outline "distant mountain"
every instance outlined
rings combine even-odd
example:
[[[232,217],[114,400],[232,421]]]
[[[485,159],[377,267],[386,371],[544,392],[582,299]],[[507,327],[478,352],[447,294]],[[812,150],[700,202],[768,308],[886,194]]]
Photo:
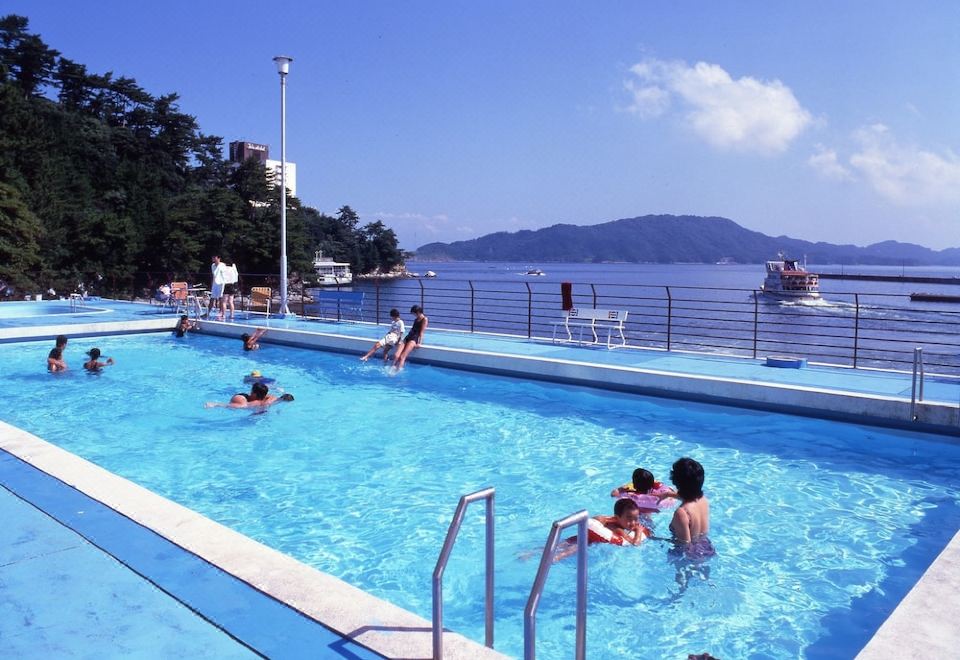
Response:
[[[936,251],[919,245],[887,241],[864,247],[805,241],[784,236],[773,237],[743,228],[731,220],[719,217],[649,215],[586,226],[559,224],[537,230],[492,233],[472,240],[422,245],[416,252],[417,259],[427,260],[569,262],[707,263],[714,263],[726,257],[740,263],[760,263],[774,257],[781,249],[789,256],[821,264],[919,265],[960,266],[960,247]]]

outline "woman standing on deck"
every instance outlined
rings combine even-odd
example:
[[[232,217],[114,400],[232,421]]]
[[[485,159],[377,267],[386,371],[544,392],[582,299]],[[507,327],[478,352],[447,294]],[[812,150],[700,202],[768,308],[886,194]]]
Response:
[[[419,347],[422,343],[423,334],[427,328],[428,324],[428,317],[425,316],[422,309],[418,304],[411,307],[410,312],[415,315],[415,320],[410,331],[404,339],[403,345],[396,354],[394,369],[398,371],[403,368],[406,360],[412,351]]]

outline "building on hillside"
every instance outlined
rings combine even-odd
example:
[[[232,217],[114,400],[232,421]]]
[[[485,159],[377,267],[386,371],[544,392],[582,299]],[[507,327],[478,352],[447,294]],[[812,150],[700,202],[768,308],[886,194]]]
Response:
[[[251,159],[263,164],[271,180],[276,186],[280,186],[280,176],[281,164],[279,160],[273,160],[269,158],[269,146],[245,141],[234,141],[229,144],[229,161],[238,164]],[[286,167],[286,186],[292,196],[296,196],[297,187],[296,182],[296,164],[287,160]]]

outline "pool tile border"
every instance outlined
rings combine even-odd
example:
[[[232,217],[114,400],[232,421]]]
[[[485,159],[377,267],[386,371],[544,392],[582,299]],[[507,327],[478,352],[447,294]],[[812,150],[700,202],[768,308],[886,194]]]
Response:
[[[377,598],[333,576],[321,572],[152,492],[20,429],[0,421],[0,450],[50,476],[173,544],[206,564],[286,606],[359,646],[352,656],[351,645],[345,643],[336,655],[351,657],[429,658],[433,654],[430,622],[397,606]],[[449,658],[500,658],[504,656],[456,633],[444,632],[444,655]],[[193,573],[189,572],[180,579],[188,583]],[[376,654],[363,655],[361,646]],[[163,555],[160,561],[170,561],[172,557]]]

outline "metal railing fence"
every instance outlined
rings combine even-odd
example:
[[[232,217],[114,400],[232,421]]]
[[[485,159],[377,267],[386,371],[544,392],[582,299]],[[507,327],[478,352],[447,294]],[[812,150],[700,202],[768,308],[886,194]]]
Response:
[[[911,369],[914,347],[922,344],[928,373],[960,375],[960,305],[912,302],[906,294],[849,292],[831,293],[818,301],[782,302],[763,295],[759,290],[707,287],[572,283],[573,305],[629,311],[625,329],[628,346],[757,358],[772,354],[805,357],[811,361],[843,366]],[[345,290],[364,291],[363,318],[378,323],[389,323],[389,310],[396,307],[405,317],[413,304],[423,306],[433,328],[551,339],[556,323],[562,319],[562,298],[559,283],[437,279],[359,280]],[[292,311],[307,318],[320,317],[319,308],[310,302],[310,290],[295,280],[290,286]],[[157,273],[138,273],[130,283],[134,288],[104,293],[118,297],[148,297],[151,291],[143,283],[164,281]],[[247,295],[253,285],[279,289],[276,274],[241,273],[239,290]],[[210,274],[180,274],[180,279],[209,284]],[[246,310],[249,300],[243,295],[236,306]]]

